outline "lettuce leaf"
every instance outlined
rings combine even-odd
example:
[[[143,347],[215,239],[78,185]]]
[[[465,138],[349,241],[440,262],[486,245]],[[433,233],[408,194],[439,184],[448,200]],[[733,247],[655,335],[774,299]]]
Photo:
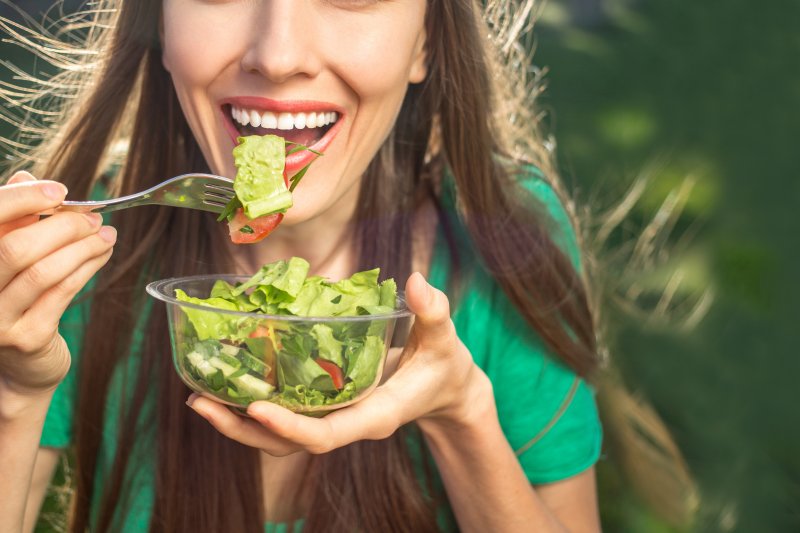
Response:
[[[318,357],[331,362],[342,368],[344,367],[344,361],[342,355],[343,343],[335,338],[332,330],[329,326],[322,324],[315,324],[311,330],[311,334],[317,342]]]
[[[357,390],[361,390],[370,386],[374,381],[376,376],[378,365],[383,355],[384,347],[384,343],[382,339],[376,336],[367,336],[364,344],[359,347],[351,353],[350,359],[346,376],[354,383]]]
[[[277,373],[280,390],[282,390],[299,385],[304,385],[310,389],[314,389],[325,392],[336,392],[331,376],[323,369],[310,357],[303,360],[287,354],[283,352],[279,352]]]
[[[214,339],[214,340],[237,337],[237,322],[224,314],[211,311],[202,310],[186,307],[181,307],[196,331],[199,340]],[[204,299],[190,297],[182,290],[176,289],[176,299],[182,301],[208,307],[237,311],[239,310],[236,304],[219,297]]]
[[[234,161],[237,168],[237,173],[234,183],[234,190],[241,203],[246,216],[253,219],[266,215],[285,211],[292,206],[292,195],[285,183],[283,175],[285,164],[286,140],[274,135],[238,137],[239,144],[233,150]]]

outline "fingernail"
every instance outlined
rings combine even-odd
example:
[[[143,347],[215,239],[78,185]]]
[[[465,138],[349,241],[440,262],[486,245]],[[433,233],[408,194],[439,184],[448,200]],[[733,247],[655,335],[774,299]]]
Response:
[[[429,302],[433,297],[433,291],[431,286],[420,272],[415,272],[419,279],[419,283],[423,285],[426,298]]]
[[[192,393],[188,398],[185,404],[191,408],[193,408],[194,401],[200,396],[194,393]]]
[[[117,236],[117,232],[115,228],[111,226],[104,226],[99,230],[98,234],[102,239],[110,243],[115,242]]]
[[[93,226],[99,226],[102,222],[102,216],[98,214],[94,213],[85,213],[84,215],[90,222]]]
[[[8,180],[8,184],[16,183],[20,183],[33,181],[37,181],[36,178],[26,171],[18,171]]]
[[[67,189],[64,185],[53,182],[49,182],[51,183],[46,183],[41,186],[42,191],[45,196],[52,200],[60,200],[64,198],[67,193]]]

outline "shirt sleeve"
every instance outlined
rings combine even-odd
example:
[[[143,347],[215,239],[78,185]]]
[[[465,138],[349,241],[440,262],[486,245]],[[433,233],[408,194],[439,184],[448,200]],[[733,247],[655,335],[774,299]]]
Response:
[[[72,362],[67,375],[54,392],[46,417],[40,442],[41,447],[66,448],[73,442],[73,423],[75,407],[77,396],[77,375],[78,360],[81,350],[85,325],[88,321],[89,301],[86,295],[87,291],[83,291],[73,302],[64,313],[59,325],[59,332],[65,340],[71,355]]]
[[[534,484],[548,483],[568,478],[589,468],[598,460],[601,451],[602,431],[592,388],[548,349],[536,332],[531,329],[499,286],[495,285],[491,299],[494,342],[489,343],[485,370],[493,383],[500,423],[530,482]],[[577,240],[567,214],[553,189],[541,179],[531,179],[523,183],[523,187],[533,194],[546,210],[544,214],[551,224],[554,241],[571,260],[577,271],[581,268]]]

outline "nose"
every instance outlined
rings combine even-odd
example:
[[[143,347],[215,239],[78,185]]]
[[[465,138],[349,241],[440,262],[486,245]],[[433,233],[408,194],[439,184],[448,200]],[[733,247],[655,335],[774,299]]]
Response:
[[[247,72],[261,75],[275,83],[282,83],[296,76],[315,77],[321,69],[321,63],[314,39],[313,17],[310,9],[305,9],[307,2],[303,0],[264,0],[254,4],[253,16],[249,26],[250,36],[250,43],[241,61],[242,68]]]

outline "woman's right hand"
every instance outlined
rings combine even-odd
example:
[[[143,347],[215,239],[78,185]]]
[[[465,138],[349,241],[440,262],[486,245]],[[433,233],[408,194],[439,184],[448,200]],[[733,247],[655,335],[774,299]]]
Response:
[[[66,375],[70,365],[70,355],[65,342],[58,332],[58,325],[62,315],[73,298],[109,259],[116,239],[116,229],[103,225],[101,215],[64,212],[42,219],[37,214],[61,204],[67,192],[66,187],[54,181],[38,181],[27,172],[17,172],[0,191],[0,393],[7,392],[23,396],[40,394],[54,389]]]

